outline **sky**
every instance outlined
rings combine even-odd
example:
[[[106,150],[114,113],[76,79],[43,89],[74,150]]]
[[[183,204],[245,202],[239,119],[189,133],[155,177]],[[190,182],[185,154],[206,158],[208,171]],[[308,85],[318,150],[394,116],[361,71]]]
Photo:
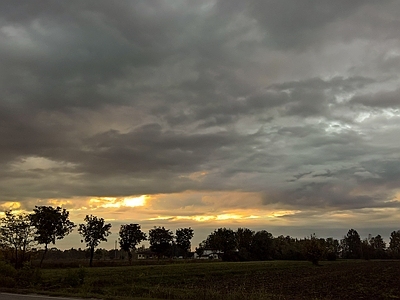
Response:
[[[194,1],[176,0],[111,1],[105,0],[29,1],[1,0],[0,5],[0,211],[30,212],[36,205],[61,206],[69,211],[71,219],[78,224],[90,213],[113,224],[112,233],[104,247],[113,247],[121,224],[139,223],[146,232],[155,225],[173,229],[190,226],[195,230],[194,246],[218,227],[263,229],[275,235],[341,237],[354,227],[364,239],[368,234],[380,234],[387,239],[391,231],[400,229],[400,93],[400,1],[392,0],[247,0]],[[57,244],[61,247],[80,246],[80,239],[76,232]]]

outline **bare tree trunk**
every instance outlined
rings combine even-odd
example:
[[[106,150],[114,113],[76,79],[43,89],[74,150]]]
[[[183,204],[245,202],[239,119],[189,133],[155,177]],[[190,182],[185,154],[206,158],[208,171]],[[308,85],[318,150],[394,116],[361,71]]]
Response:
[[[95,247],[91,246],[90,251],[90,261],[89,266],[92,267],[93,258],[94,254],[94,248]]]
[[[131,266],[132,262],[132,255],[131,250],[128,250],[128,255],[129,263]]]
[[[41,269],[43,261],[48,249],[48,244],[45,244],[45,249],[40,262],[40,266],[39,266]]]
[[[18,261],[18,247],[15,247],[15,267],[17,270],[19,266]]]

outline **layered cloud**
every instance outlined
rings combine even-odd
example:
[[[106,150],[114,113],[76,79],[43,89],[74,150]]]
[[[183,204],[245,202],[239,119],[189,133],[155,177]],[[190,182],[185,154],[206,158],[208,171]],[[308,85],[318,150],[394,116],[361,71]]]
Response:
[[[366,227],[368,216],[385,214],[380,225],[391,228],[393,219],[399,216],[400,166],[398,131],[400,121],[399,76],[400,66],[399,1],[374,1],[180,1],[40,1],[2,1],[0,5],[0,177],[0,204],[2,208],[29,209],[38,204],[60,203],[80,214],[96,211],[114,219],[113,214],[138,211],[131,219],[151,224],[166,220],[175,224],[235,224],[228,222],[244,221],[253,226],[273,224],[272,219],[297,228],[309,228],[323,220],[347,220],[350,227],[354,221]],[[130,205],[128,199],[149,197],[141,206]]]

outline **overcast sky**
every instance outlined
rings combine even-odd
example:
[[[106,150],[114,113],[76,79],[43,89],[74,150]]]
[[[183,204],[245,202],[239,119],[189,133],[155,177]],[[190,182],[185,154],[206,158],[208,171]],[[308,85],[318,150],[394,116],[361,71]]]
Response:
[[[264,229],[276,236],[280,234],[302,237],[315,232],[320,236],[342,236],[351,228],[355,228],[365,237],[368,233],[379,234],[387,238],[392,230],[400,229],[400,84],[400,0],[299,0],[143,1],[44,1],[1,0],[0,6],[0,208],[30,211],[36,205],[61,205],[70,210],[72,219],[79,223],[86,214],[93,214],[113,222],[115,234],[120,223],[140,223],[144,229],[162,225],[172,229],[189,226],[195,229],[195,244],[217,227]]]

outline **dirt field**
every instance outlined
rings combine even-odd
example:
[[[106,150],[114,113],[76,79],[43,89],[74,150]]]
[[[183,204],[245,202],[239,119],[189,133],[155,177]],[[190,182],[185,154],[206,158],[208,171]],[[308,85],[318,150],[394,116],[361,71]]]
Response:
[[[55,295],[87,297],[96,297],[104,299],[140,299],[242,299],[400,299],[400,261],[351,261],[323,262],[317,267],[308,262],[275,261],[265,262],[228,263],[221,262],[199,263],[192,263],[123,267],[103,267],[99,268],[43,270],[40,283],[31,290]],[[84,279],[77,282],[76,277]]]

